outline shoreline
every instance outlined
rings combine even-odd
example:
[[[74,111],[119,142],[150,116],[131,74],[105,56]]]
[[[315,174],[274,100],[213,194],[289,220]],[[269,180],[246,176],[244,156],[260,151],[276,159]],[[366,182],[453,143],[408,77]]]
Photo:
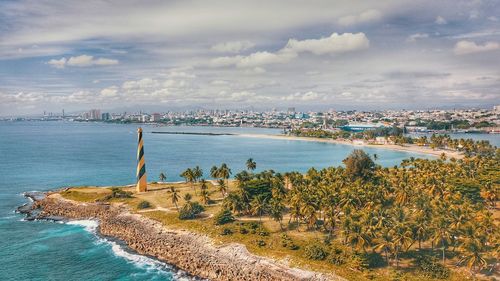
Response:
[[[461,159],[465,156],[461,153],[456,151],[452,151],[441,149],[434,149],[413,145],[408,144],[404,146],[389,144],[356,144],[351,141],[329,139],[325,139],[309,137],[288,136],[284,135],[277,135],[255,134],[238,134],[234,136],[237,136],[253,138],[274,139],[282,140],[301,141],[316,142],[346,145],[357,147],[366,147],[382,149],[397,151],[431,155],[438,157],[443,153],[449,158],[453,157],[457,159]]]
[[[128,208],[120,204],[82,203],[66,199],[56,192],[48,192],[46,197],[34,201],[31,211],[36,213],[36,219],[64,218],[70,220],[97,220],[99,224],[97,230],[98,234],[122,241],[131,249],[139,254],[152,257],[173,266],[190,275],[211,280],[264,280],[321,281],[332,280],[345,281],[345,279],[335,275],[329,275],[286,266],[278,261],[252,254],[242,244],[232,243],[221,245],[217,245],[207,236],[185,230],[170,229],[159,222],[135,213],[131,213]]]

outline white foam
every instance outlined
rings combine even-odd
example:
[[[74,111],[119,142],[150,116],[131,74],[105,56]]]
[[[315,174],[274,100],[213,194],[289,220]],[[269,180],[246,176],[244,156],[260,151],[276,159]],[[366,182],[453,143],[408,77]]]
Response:
[[[98,226],[98,222],[95,220],[74,220],[72,221],[68,221],[67,224],[72,225],[78,225],[84,227],[85,230],[92,233],[96,233],[97,228]]]
[[[159,274],[166,275],[174,275],[176,280],[194,280],[189,278],[182,272],[176,272],[167,264],[149,257],[137,254],[132,253],[126,250],[123,246],[118,243],[99,236],[97,234],[98,221],[94,220],[75,220],[67,222],[67,224],[74,225],[78,225],[84,227],[85,230],[92,233],[96,235],[97,238],[96,243],[101,244],[107,244],[111,246],[111,249],[114,255],[122,258],[134,265],[147,271],[154,271]]]

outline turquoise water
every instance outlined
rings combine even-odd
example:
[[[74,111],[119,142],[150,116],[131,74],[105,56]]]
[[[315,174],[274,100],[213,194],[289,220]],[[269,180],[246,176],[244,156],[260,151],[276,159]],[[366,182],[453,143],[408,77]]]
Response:
[[[130,252],[118,243],[100,238],[95,234],[95,223],[84,221],[67,224],[48,222],[22,222],[22,216],[13,213],[13,209],[27,201],[21,196],[22,192],[36,190],[40,191],[74,185],[117,185],[133,183],[135,178],[136,132],[137,126],[95,123],[51,122],[0,122],[0,171],[0,262],[0,280],[174,280],[186,278],[166,264]],[[203,136],[151,134],[150,131],[167,130],[207,132],[257,133],[278,134],[279,130],[241,128],[153,127],[144,126],[144,134],[146,163],[150,182],[156,179],[160,171],[165,171],[170,182],[180,180],[179,173],[185,168],[199,165],[207,172],[212,165],[225,162],[235,171],[243,170],[245,161],[250,157],[255,159],[259,170],[272,168],[278,171],[305,171],[312,166],[320,168],[339,164],[354,147],[342,145],[299,141],[247,138],[239,136]],[[378,163],[385,166],[397,165],[402,159],[417,155],[410,153],[371,148],[365,150],[372,154],[377,153],[379,157]]]

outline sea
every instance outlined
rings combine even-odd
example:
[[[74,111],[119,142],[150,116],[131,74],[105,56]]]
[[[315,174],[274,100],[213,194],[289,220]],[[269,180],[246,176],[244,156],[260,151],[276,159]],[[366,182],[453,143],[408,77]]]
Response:
[[[135,182],[137,134],[138,124],[117,124],[69,122],[65,121],[21,121],[17,122],[0,122],[0,263],[0,280],[192,280],[193,278],[172,266],[150,257],[138,255],[118,241],[100,236],[96,233],[97,222],[84,220],[67,222],[25,221],[21,215],[14,212],[17,207],[27,202],[22,193],[30,191],[44,191],[70,186],[98,185],[102,186],[131,184]],[[207,175],[211,166],[227,163],[234,174],[244,169],[246,160],[251,157],[257,162],[257,171],[272,169],[278,172],[294,171],[305,172],[311,167],[320,168],[341,165],[343,160],[355,147],[347,145],[277,139],[253,138],[244,137],[236,134],[280,134],[281,130],[249,128],[176,127],[159,127],[144,125],[144,146],[148,180],[156,181],[160,172],[166,172],[168,182],[183,180],[179,175],[184,169],[199,165]],[[432,157],[427,155],[373,148],[362,148],[370,154],[377,154],[377,163],[383,166],[393,166],[410,157]],[[215,135],[153,134],[152,131],[164,131],[235,134],[231,135]],[[498,142],[498,136],[492,140]]]

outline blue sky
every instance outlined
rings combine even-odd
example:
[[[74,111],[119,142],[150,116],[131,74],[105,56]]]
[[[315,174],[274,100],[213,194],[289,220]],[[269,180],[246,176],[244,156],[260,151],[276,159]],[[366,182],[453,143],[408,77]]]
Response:
[[[493,106],[500,102],[500,1],[490,1],[269,1],[6,1],[0,2],[0,115],[38,114],[44,111],[60,112],[63,108],[68,112],[97,108],[105,110],[167,110],[205,108],[249,108],[264,109],[294,106],[300,109],[360,109],[425,108],[468,106]]]

